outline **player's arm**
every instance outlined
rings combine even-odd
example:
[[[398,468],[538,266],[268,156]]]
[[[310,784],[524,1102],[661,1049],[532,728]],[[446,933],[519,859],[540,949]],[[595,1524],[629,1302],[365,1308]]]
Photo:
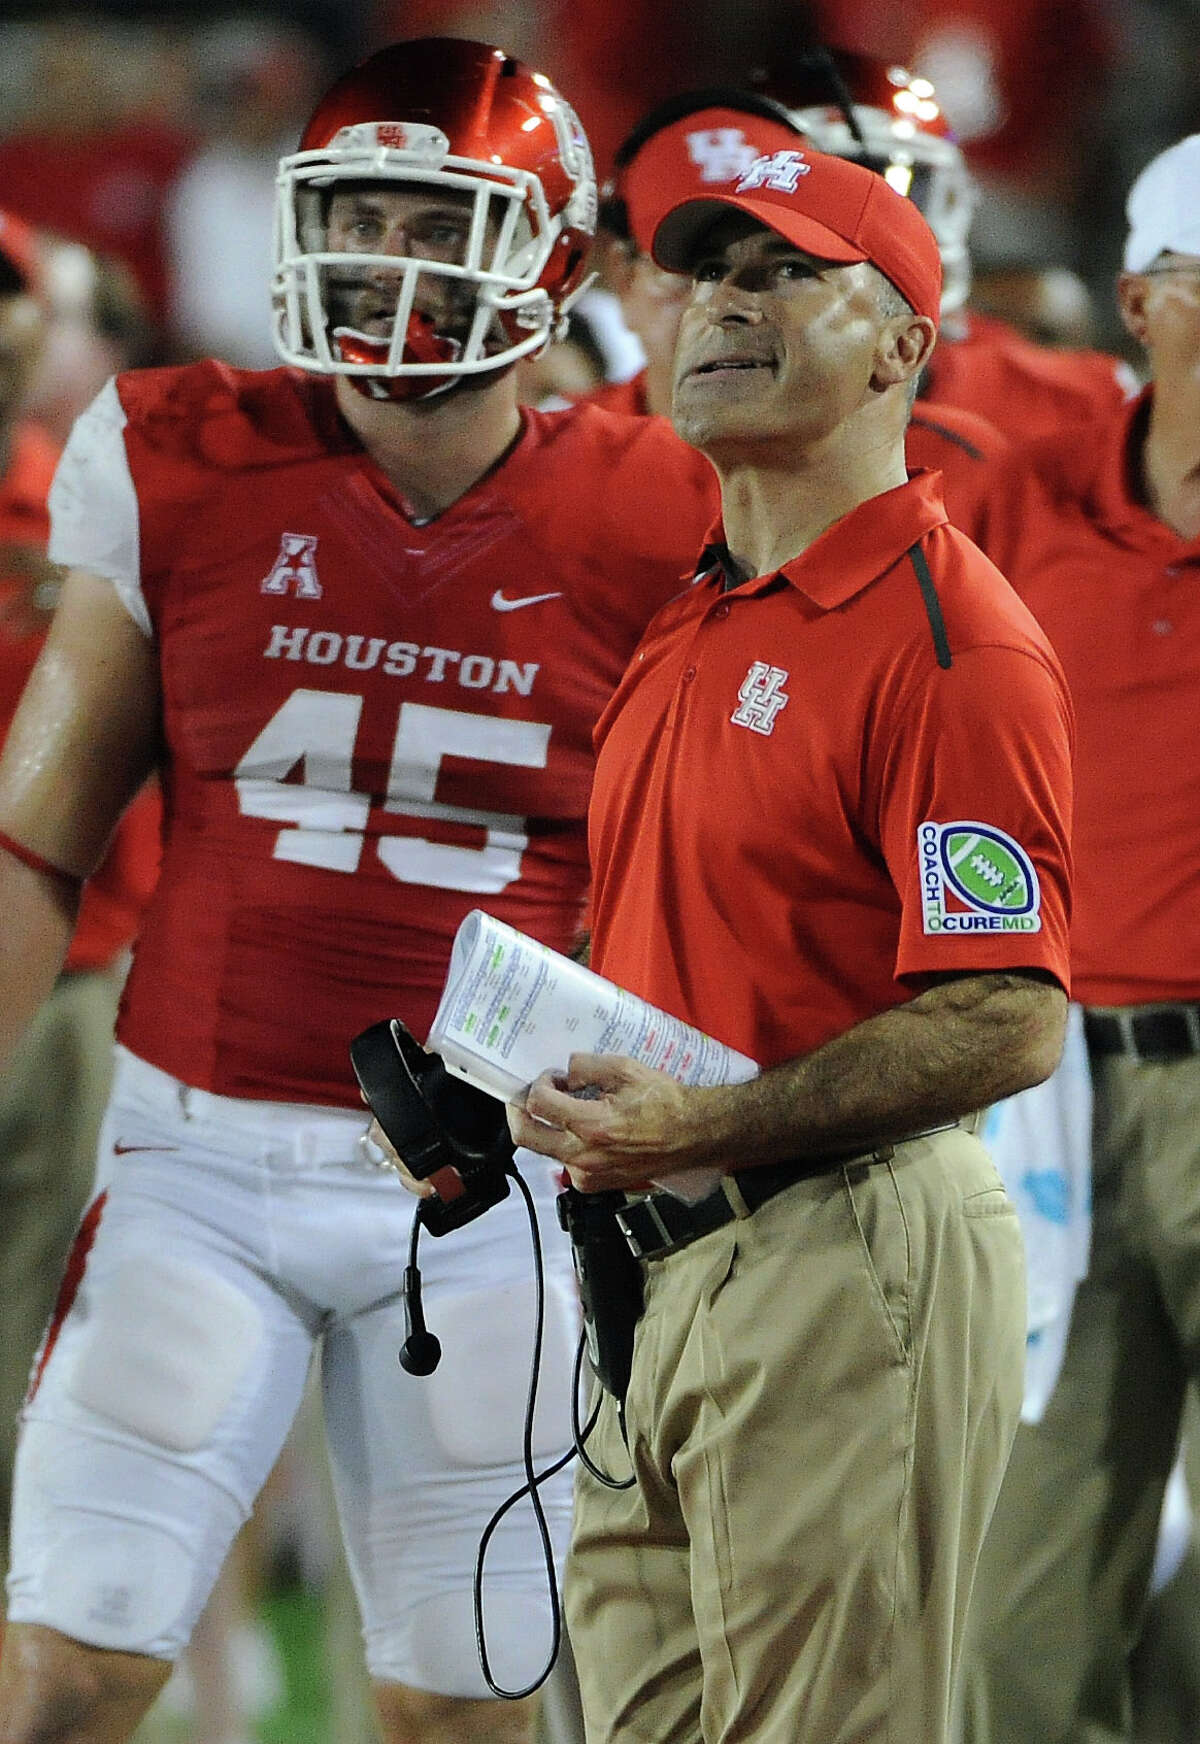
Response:
[[[82,883],[97,866],[119,817],[156,762],[160,736],[159,680],[154,644],[133,621],[108,580],[76,569],[68,575],[47,641],[27,685],[0,756],[0,831],[11,846],[0,848],[0,1060],[4,1060],[51,989],[70,942]]]
[[[588,1192],[636,1186],[679,1169],[710,1164],[739,1167],[865,1149],[969,1114],[1048,1077],[1062,1052],[1067,996],[1052,976],[1038,969],[969,973],[938,981],[911,1001],[866,1020],[807,1055],[773,1067],[748,1083],[707,1088],[687,1087],[621,1056],[573,1055],[565,1075],[543,1074],[529,1092],[524,1111],[509,1110],[514,1140],[565,1163],[576,1186]]]

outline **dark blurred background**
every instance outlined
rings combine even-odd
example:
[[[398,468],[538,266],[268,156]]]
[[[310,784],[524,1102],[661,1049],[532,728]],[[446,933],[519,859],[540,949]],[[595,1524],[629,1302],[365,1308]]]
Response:
[[[649,105],[674,91],[770,68],[785,72],[789,56],[812,37],[899,60],[932,79],[982,190],[971,248],[981,273],[1055,267],[1073,272],[1090,297],[1093,342],[1120,349],[1111,288],[1122,239],[1123,192],[1142,165],[1163,146],[1200,126],[1200,0],[687,0],[498,0],[489,6],[431,0],[298,0],[250,7],[177,0],[169,6],[126,0],[89,5],[9,0],[0,17],[0,204],[114,258],[146,299],[158,348],[173,356],[224,350],[237,362],[270,363],[264,317],[273,159],[294,141],[315,93],[332,74],[389,39],[438,32],[494,40],[550,74],[582,115],[602,175],[618,142]]]

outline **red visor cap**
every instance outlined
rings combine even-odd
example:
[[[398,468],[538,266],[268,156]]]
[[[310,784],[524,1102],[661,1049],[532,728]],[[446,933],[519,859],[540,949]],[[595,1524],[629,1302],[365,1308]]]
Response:
[[[801,144],[798,131],[770,118],[720,106],[697,110],[660,129],[647,140],[618,178],[618,189],[625,202],[630,231],[638,247],[648,253],[658,222],[670,209],[689,199],[731,192],[759,157]]]
[[[938,322],[942,277],[937,239],[915,204],[892,189],[880,174],[851,161],[793,145],[757,159],[728,194],[688,198],[664,214],[654,233],[652,255],[668,271],[688,272],[698,240],[726,208],[742,212],[817,258],[839,263],[869,261],[899,290],[916,313]]]

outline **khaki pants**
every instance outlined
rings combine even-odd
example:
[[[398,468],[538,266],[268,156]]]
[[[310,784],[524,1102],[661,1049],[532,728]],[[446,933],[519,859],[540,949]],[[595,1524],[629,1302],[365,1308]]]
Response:
[[[0,1574],[7,1568],[9,1511],[17,1416],[25,1394],[32,1361],[55,1301],[62,1267],[95,1173],[97,1139],[111,1079],[114,1025],[121,980],[115,970],[62,975],[28,1031],[4,1075],[0,1101],[0,1407]]]
[[[854,1166],[793,1185],[756,1211],[647,1267],[647,1301],[637,1340],[627,1419],[637,1485],[615,1493],[581,1472],[566,1598],[590,1744],[735,1744],[943,1744],[969,1585],[1020,1411],[1025,1283],[1018,1221],[987,1155],[972,1136],[957,1130],[900,1146],[891,1165]],[[608,1400],[592,1458],[619,1477],[630,1465]]]
[[[970,1627],[964,1737],[973,1744],[1104,1744],[1130,1736],[1129,1656],[1140,1632],[1165,1485],[1175,1456],[1187,1376],[1200,1374],[1200,1056],[1155,1065],[1115,1056],[1094,1067],[1093,1232],[1089,1271],[1076,1296],[1061,1376],[1041,1424],[1021,1427],[982,1559]]]

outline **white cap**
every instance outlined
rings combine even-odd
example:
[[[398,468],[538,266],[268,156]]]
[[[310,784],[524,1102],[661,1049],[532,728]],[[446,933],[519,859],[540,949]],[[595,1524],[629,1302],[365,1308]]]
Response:
[[[1131,187],[1125,207],[1130,227],[1124,251],[1124,270],[1141,273],[1164,251],[1200,256],[1200,134],[1192,134],[1158,155],[1144,168]]]

